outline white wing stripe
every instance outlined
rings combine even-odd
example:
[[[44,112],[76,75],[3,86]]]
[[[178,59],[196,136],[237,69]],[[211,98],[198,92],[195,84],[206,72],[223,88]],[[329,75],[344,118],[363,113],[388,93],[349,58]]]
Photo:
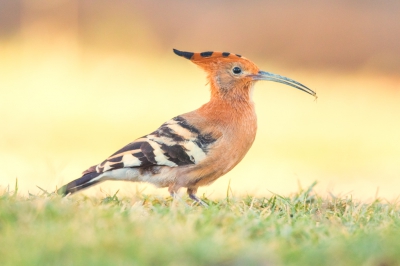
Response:
[[[141,162],[137,157],[135,157],[131,154],[125,154],[122,158],[122,162],[124,163],[124,167],[129,167],[140,166]]]
[[[178,165],[168,159],[163,153],[163,152],[159,144],[151,140],[148,140],[148,142],[154,150],[153,149],[154,156],[155,154],[155,159],[158,165],[164,165],[172,167],[176,167]]]
[[[168,127],[174,131],[175,133],[179,135],[185,139],[189,139],[193,138],[193,134],[187,129],[176,123],[172,124],[168,124]]]
[[[198,148],[197,144],[192,141],[188,141],[184,143],[183,146],[186,150],[186,152],[189,156],[190,157],[194,159],[194,163],[198,163],[206,157],[206,155],[203,150],[199,147]]]

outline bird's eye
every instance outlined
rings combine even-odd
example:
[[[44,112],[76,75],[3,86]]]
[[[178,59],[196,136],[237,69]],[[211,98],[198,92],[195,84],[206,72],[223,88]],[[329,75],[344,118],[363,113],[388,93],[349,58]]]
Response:
[[[233,73],[236,74],[240,74],[242,71],[243,70],[239,67],[234,67],[232,70]]]

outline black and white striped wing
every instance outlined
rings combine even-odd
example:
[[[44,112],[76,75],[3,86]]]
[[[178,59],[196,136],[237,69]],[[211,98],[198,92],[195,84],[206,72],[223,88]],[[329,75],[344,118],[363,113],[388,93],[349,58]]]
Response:
[[[190,124],[183,117],[179,116],[166,122],[162,126],[152,133],[134,141],[112,155],[95,168],[96,172],[100,173],[121,168],[134,168],[138,167],[163,166],[175,167],[192,164],[197,164],[205,158],[210,147],[217,139],[213,138],[211,134],[202,134],[197,128]]]

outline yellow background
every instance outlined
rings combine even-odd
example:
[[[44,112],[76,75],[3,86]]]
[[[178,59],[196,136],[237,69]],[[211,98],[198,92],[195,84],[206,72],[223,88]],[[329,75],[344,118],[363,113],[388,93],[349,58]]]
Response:
[[[173,54],[172,48],[196,52],[212,50],[239,53],[252,60],[263,70],[283,75],[296,80],[317,91],[318,99],[290,87],[270,82],[258,82],[254,95],[259,127],[255,143],[243,161],[233,170],[210,186],[200,189],[199,193],[214,198],[225,195],[229,180],[234,194],[270,195],[270,191],[282,194],[294,193],[299,182],[304,186],[318,180],[318,191],[344,195],[350,193],[357,197],[373,198],[378,188],[380,196],[390,199],[399,196],[400,178],[400,39],[399,5],[395,0],[378,6],[372,1],[336,1],[311,1],[301,4],[294,1],[208,1],[80,1],[76,0],[34,1],[7,0],[0,2],[0,189],[5,189],[18,178],[21,193],[37,193],[36,185],[51,191],[68,181],[79,177],[82,171],[98,163],[129,142],[154,130],[165,121],[177,115],[197,108],[209,99],[204,73],[188,61]],[[113,194],[119,188],[124,194],[135,193],[136,184],[106,182],[84,193],[99,193],[100,188]],[[140,185],[145,192],[166,194],[165,189],[156,190],[150,185]]]

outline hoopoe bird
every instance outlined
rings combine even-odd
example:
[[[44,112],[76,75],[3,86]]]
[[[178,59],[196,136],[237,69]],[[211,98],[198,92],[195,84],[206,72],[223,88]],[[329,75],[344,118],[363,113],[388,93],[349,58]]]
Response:
[[[121,180],[151,183],[159,187],[167,187],[172,197],[176,197],[179,188],[187,188],[187,192],[190,198],[199,203],[206,205],[196,195],[198,187],[210,184],[236,166],[245,156],[255,139],[257,128],[257,122],[254,103],[252,98],[254,85],[258,80],[264,80],[282,83],[303,91],[316,97],[316,93],[312,90],[298,82],[283,76],[260,70],[254,63],[240,55],[226,52],[207,52],[197,53],[181,51],[174,49],[174,53],[189,60],[205,70],[210,87],[211,95],[210,101],[194,111],[177,116],[161,125],[157,130],[130,143],[116,152],[99,164],[91,167],[82,173],[81,177],[65,185],[58,190],[59,194],[65,195],[76,192],[107,180]]]

